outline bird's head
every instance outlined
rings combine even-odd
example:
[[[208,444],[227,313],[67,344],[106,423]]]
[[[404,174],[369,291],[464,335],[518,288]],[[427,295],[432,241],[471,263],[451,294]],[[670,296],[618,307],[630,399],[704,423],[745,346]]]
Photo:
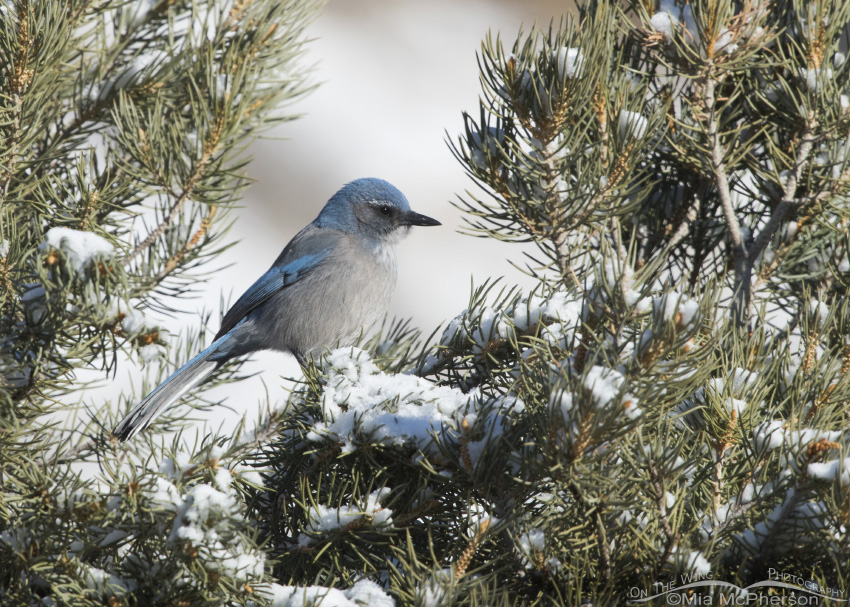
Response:
[[[363,178],[348,183],[328,201],[315,222],[320,227],[338,230],[384,241],[395,242],[407,234],[411,226],[432,226],[441,225],[439,221],[413,211],[404,195],[390,183],[376,178]]]

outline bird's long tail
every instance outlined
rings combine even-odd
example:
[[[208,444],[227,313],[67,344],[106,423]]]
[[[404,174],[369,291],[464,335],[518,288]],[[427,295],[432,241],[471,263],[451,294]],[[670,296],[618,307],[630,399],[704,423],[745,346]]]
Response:
[[[176,371],[135,406],[119,423],[114,429],[112,434],[121,441],[127,440],[146,427],[165,409],[171,405],[187,392],[199,384],[224,362],[220,348],[222,342],[227,336],[216,341],[185,364]]]

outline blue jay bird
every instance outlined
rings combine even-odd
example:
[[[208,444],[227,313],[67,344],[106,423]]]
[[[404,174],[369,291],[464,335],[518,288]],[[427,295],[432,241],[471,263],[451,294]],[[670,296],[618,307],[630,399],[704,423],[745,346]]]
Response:
[[[292,353],[303,367],[305,358],[325,347],[351,344],[364,328],[368,328],[385,314],[395,287],[397,270],[395,245],[410,232],[410,226],[438,226],[441,222],[412,211],[405,196],[388,182],[370,177],[348,183],[328,201],[316,219],[290,241],[268,271],[249,288],[226,313],[213,343],[185,364],[137,404],[113,430],[113,435],[123,441],[147,427],[159,413],[201,382],[228,360],[260,350],[276,350]]]

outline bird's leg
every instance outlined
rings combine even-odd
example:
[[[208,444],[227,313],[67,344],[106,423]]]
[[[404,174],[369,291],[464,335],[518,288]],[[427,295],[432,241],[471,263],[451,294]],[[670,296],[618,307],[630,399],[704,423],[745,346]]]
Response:
[[[298,351],[294,351],[292,352],[298,362],[302,368],[306,368],[307,366],[307,362],[303,355],[299,352]]]

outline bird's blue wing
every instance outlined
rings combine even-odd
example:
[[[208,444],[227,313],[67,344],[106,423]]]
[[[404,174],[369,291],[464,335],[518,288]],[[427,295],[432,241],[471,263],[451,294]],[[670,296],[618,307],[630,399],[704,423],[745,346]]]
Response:
[[[324,260],[328,253],[328,248],[315,253],[305,254],[282,265],[275,265],[257,280],[237,301],[228,311],[223,318],[221,327],[216,335],[216,339],[225,334],[238,324],[247,314],[278,291],[295,283],[313,270]]]

